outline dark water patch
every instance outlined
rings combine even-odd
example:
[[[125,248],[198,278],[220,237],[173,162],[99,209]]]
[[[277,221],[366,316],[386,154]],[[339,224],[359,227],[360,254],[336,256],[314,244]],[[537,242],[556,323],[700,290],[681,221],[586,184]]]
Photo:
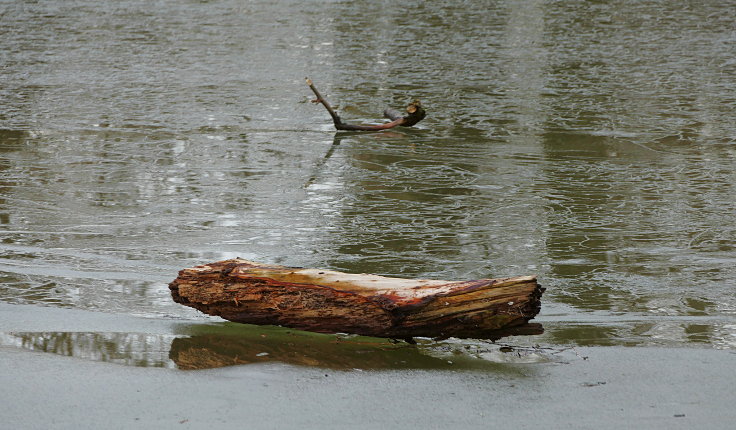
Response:
[[[7,129],[0,129],[0,152],[10,151],[20,149],[27,139],[29,138],[30,134],[27,130]]]
[[[582,322],[544,322],[545,334],[527,339],[517,338],[518,345],[525,345],[535,341],[545,344],[580,346],[649,346],[672,347],[687,345],[691,347],[700,347],[704,346],[721,349],[732,349],[736,340],[732,333],[733,325],[728,319],[716,320],[708,318],[650,317],[643,316],[639,319],[631,319],[631,314],[616,318],[612,318],[608,321]]]

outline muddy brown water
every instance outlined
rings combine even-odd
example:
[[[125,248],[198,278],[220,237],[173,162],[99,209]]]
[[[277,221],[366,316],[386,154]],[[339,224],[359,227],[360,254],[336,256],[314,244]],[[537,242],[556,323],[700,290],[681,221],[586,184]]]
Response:
[[[312,2],[274,1],[93,2],[89,1],[3,2],[0,11],[0,301],[35,305],[72,308],[191,322],[193,333],[214,322],[171,301],[167,286],[180,268],[238,256],[264,262],[406,277],[460,279],[537,274],[546,291],[540,318],[545,334],[510,338],[509,344],[561,348],[567,345],[657,345],[736,349],[736,120],[736,63],[734,59],[736,9],[721,2],[688,3],[663,1],[549,2],[532,0],[486,2],[439,1],[394,3],[319,1]],[[94,333],[3,333],[4,344],[39,349],[56,341],[77,346],[93,358],[106,349],[129,350],[128,361],[142,365],[170,365],[166,344],[199,337],[189,332],[158,336]],[[420,98],[429,116],[416,127],[377,133],[335,133],[326,110],[310,103],[306,75],[350,122],[378,122],[382,111]],[[202,338],[207,345],[220,344],[241,329],[240,344],[258,328],[216,328]],[[351,354],[322,339],[306,346],[316,356]],[[134,358],[152,347],[165,353],[151,362]],[[432,366],[401,349],[401,360]],[[341,357],[331,363],[320,358],[316,365],[343,367]],[[453,348],[473,349],[476,343],[460,343]]]

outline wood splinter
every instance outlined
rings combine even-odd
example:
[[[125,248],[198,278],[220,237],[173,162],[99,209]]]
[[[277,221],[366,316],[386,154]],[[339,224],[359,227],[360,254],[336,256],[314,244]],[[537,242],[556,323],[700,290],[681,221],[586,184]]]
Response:
[[[324,97],[320,93],[309,78],[306,78],[306,82],[317,98],[311,101],[314,103],[320,103],[325,107],[332,118],[336,129],[338,130],[359,131],[377,131],[389,129],[399,126],[410,127],[416,124],[426,117],[426,111],[423,109],[419,100],[415,100],[408,105],[406,109],[408,115],[402,115],[399,111],[392,109],[385,109],[384,116],[392,121],[391,122],[374,125],[361,125],[344,123]]]

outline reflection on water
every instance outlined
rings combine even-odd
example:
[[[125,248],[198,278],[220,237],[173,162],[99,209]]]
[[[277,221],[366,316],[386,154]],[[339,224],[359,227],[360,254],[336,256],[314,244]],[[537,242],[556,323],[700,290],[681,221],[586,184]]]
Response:
[[[572,344],[582,346],[663,346],[673,347],[686,343],[691,343],[697,345],[710,345],[718,348],[731,349],[736,346],[736,336],[734,332],[736,325],[729,321],[689,320],[683,321],[648,320],[644,321],[628,321],[619,323],[593,324],[587,323],[545,324],[545,333],[544,340],[553,344]]]
[[[421,338],[415,346],[402,341],[355,336],[318,334],[275,327],[258,327],[226,323],[217,325],[202,325],[182,326],[176,334],[160,335],[125,333],[75,332],[17,332],[0,334],[0,345],[69,356],[89,360],[144,367],[165,367],[191,370],[260,363],[275,362],[301,366],[313,366],[338,370],[405,369],[484,369],[518,373],[514,368],[506,368],[503,364],[548,362],[558,352],[537,347],[511,347],[484,341],[466,341],[450,340],[439,342]],[[516,331],[520,333],[540,333],[541,327],[531,325]]]
[[[173,367],[168,359],[168,354],[170,345],[175,336],[171,335],[160,335],[129,333],[71,332],[15,332],[0,334],[0,345],[50,353],[89,360],[143,367]]]
[[[354,369],[446,369],[499,368],[499,363],[526,363],[548,361],[547,354],[540,350],[521,349],[515,354],[507,354],[499,351],[500,347],[488,342],[460,342],[420,340],[416,345],[386,339],[355,336],[334,336],[267,327],[244,329],[240,327],[227,328],[208,326],[192,326],[192,336],[176,338],[172,343],[170,357],[181,370],[197,369],[276,361],[289,364],[347,370]]]
[[[567,361],[575,355],[574,346],[652,345],[671,346],[686,342],[732,347],[736,339],[733,334],[734,325],[695,320],[678,322],[664,321],[635,321],[627,325],[612,323],[589,323],[548,324],[544,331],[539,324],[532,324],[502,333],[511,336],[501,342],[467,339],[449,339],[441,341],[419,338],[414,345],[403,341],[347,335],[326,335],[270,326],[262,327],[229,323],[189,325],[180,325],[172,334],[150,334],[119,332],[20,332],[0,333],[0,346],[56,354],[88,360],[142,367],[160,367],[187,370],[207,369],[239,365],[274,363],[339,370],[386,370],[399,369],[484,370],[524,375],[525,369],[514,365]],[[731,345],[718,345],[718,337],[730,337]],[[544,347],[539,345],[566,345]]]
[[[313,1],[307,10],[292,2],[114,2],[79,1],[2,2],[0,90],[0,301],[59,306],[191,320],[208,319],[171,301],[166,284],[184,267],[238,256],[258,261],[396,276],[462,279],[536,274],[547,288],[542,309],[546,334],[522,339],[554,344],[670,345],[697,344],[734,348],[736,256],[736,130],[732,116],[736,97],[736,69],[733,59],[733,9],[722,2],[705,2],[694,9],[664,0],[589,2],[500,1],[485,5],[482,12],[451,0],[368,7],[366,2]],[[311,95],[302,78],[307,75],[319,80],[321,90],[351,122],[375,121],[386,106],[398,107],[417,97],[427,106],[428,117],[414,128],[378,133],[335,133],[324,110],[307,102]]]

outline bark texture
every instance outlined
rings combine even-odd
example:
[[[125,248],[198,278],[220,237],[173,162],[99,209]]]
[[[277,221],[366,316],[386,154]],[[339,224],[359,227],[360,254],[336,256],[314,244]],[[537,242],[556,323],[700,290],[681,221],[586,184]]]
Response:
[[[543,289],[532,276],[464,281],[453,281],[393,278],[364,274],[351,274],[328,270],[296,268],[258,263],[241,259],[232,259],[184,269],[169,286],[174,301],[234,322],[265,325],[278,325],[321,333],[345,333],[392,338],[435,337],[489,338],[498,330],[525,324],[539,313]]]

